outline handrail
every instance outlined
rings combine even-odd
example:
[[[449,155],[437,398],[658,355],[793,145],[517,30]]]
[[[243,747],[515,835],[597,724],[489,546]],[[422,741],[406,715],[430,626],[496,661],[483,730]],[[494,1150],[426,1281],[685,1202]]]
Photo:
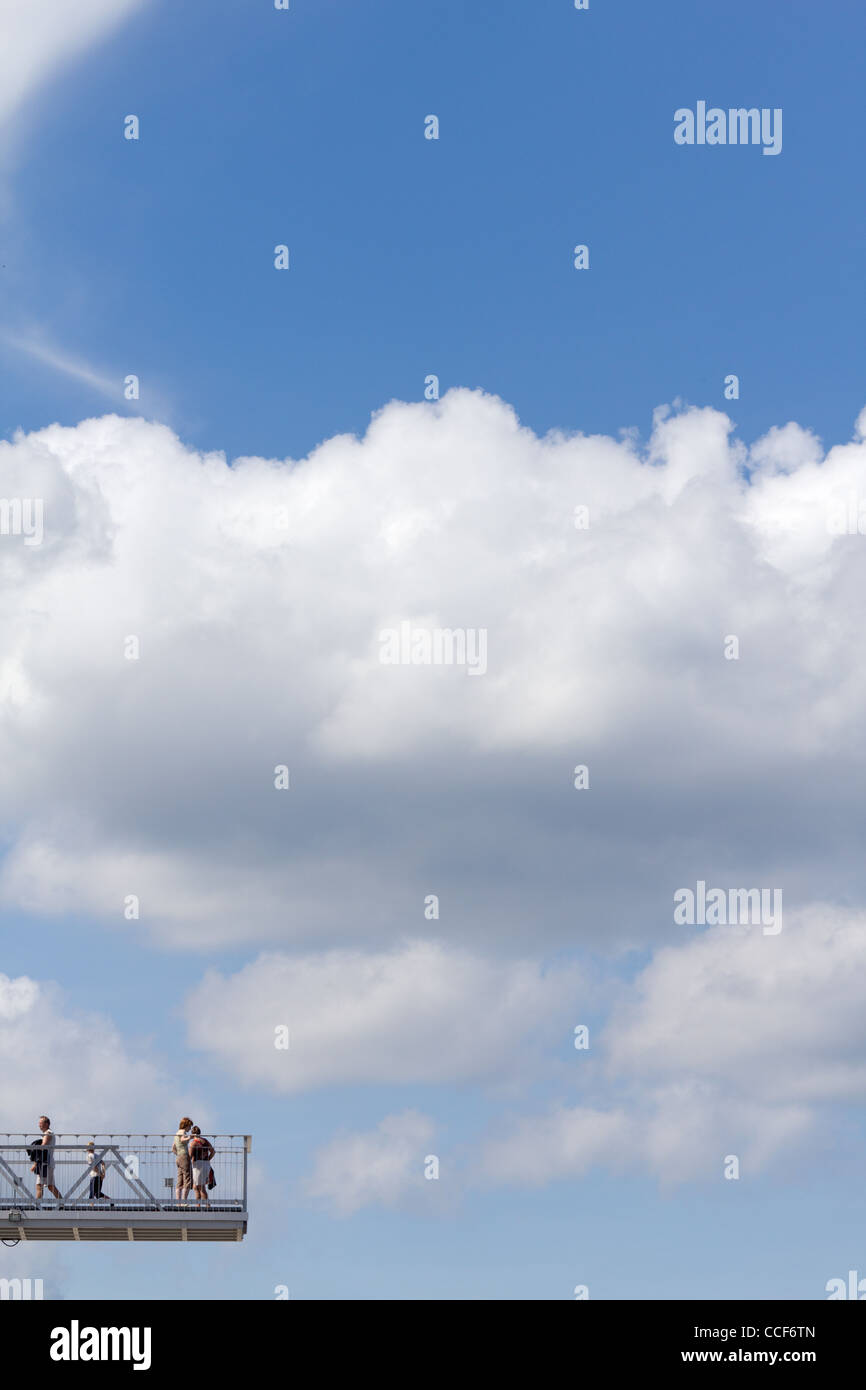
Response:
[[[107,1206],[169,1210],[184,1209],[190,1198],[246,1209],[248,1155],[251,1151],[251,1135],[204,1133],[214,1151],[211,1159],[198,1160],[193,1156],[178,1156],[172,1148],[178,1132],[146,1133],[94,1131],[52,1132],[53,1142],[45,1149],[40,1142],[45,1134],[32,1131],[0,1132],[0,1208],[27,1206],[34,1201],[41,1205],[50,1197],[68,1210],[87,1204],[99,1210]],[[37,1160],[36,1149],[46,1156]]]
[[[52,1131],[56,1138],[65,1137],[87,1140],[101,1138],[112,1138],[175,1139],[177,1131],[165,1132],[119,1131],[91,1130],[93,1131]],[[38,1128],[34,1125],[30,1130],[0,1132],[0,1136],[10,1139],[19,1138],[33,1142],[28,1136],[38,1137]],[[219,1134],[207,1130],[206,1137],[229,1139],[248,1140],[252,1137],[241,1133]]]

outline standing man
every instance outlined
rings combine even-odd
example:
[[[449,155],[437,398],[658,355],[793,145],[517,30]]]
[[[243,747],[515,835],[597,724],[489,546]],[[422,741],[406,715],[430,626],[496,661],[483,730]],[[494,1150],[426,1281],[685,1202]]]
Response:
[[[55,1184],[55,1148],[56,1138],[50,1127],[50,1121],[48,1117],[42,1115],[39,1120],[39,1129],[43,1133],[40,1148],[44,1151],[38,1155],[37,1160],[31,1167],[31,1172],[36,1173],[36,1200],[41,1201],[43,1194],[43,1182],[58,1202],[62,1202],[62,1197]]]

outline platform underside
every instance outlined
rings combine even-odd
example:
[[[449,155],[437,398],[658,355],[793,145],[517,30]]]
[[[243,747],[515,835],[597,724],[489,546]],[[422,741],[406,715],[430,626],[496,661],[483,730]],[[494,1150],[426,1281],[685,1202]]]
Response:
[[[160,1209],[131,1208],[117,1205],[113,1210],[87,1206],[68,1210],[18,1206],[11,1220],[9,1209],[0,1209],[0,1239],[33,1241],[241,1241],[247,1229],[247,1213],[239,1207],[201,1209],[170,1206]]]

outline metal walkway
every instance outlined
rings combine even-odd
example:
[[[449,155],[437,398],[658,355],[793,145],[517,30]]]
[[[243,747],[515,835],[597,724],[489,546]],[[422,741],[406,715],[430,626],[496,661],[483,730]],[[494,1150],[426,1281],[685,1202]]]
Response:
[[[0,1134],[0,1241],[241,1241],[247,1230],[247,1158],[252,1146],[250,1135],[208,1135],[216,1151],[212,1163],[216,1183],[209,1205],[198,1207],[194,1199],[179,1202],[174,1198],[177,1170],[171,1147],[174,1135],[74,1135],[57,1133],[54,1151],[55,1183],[62,1196],[59,1202],[45,1188],[42,1200],[35,1200],[35,1180],[27,1150],[39,1136]],[[88,1198],[89,1172],[92,1162],[106,1164],[102,1198]],[[94,1153],[87,1153],[87,1142],[93,1139]]]

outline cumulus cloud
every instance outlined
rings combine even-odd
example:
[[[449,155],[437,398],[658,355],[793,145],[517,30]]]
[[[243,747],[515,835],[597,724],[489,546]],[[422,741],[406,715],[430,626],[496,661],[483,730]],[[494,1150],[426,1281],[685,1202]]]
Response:
[[[485,1146],[479,1169],[493,1180],[527,1183],[582,1176],[592,1166],[641,1169],[665,1181],[719,1178],[726,1154],[738,1156],[744,1173],[759,1173],[789,1150],[802,1154],[821,1141],[821,1121],[838,1105],[861,1106],[866,1092],[866,1027],[862,1007],[866,978],[866,914],[814,906],[794,915],[777,938],[752,931],[741,936],[722,926],[701,932],[683,946],[662,948],[622,995],[601,1036],[599,1068],[588,1085],[613,1097],[607,1104],[558,1105],[533,1117],[521,1117]]]
[[[838,1099],[852,1101],[866,1096],[866,1020],[861,1003],[866,993],[866,915],[816,905],[788,919],[778,939],[753,930],[740,937],[724,926],[711,929],[679,948],[662,948],[642,973],[632,996],[614,1015],[607,1030],[609,1063],[612,1073],[670,1079],[682,1075],[684,1065],[695,1076],[767,1102],[813,1103]]]
[[[211,973],[187,1003],[192,1042],[244,1081],[285,1092],[338,1083],[483,1083],[511,1077],[525,1102],[538,1082],[582,1093],[577,1103],[561,1101],[498,1121],[473,1155],[452,1170],[451,1194],[468,1185],[534,1185],[582,1178],[594,1169],[648,1174],[663,1183],[721,1180],[725,1159],[735,1154],[745,1177],[818,1153],[842,1106],[861,1106],[866,1095],[866,1027],[861,1006],[866,982],[866,913],[814,905],[789,915],[779,936],[766,936],[757,928],[687,929],[687,939],[658,951],[634,979],[621,978],[604,1022],[568,1070],[551,1062],[579,1011],[582,991],[572,971],[540,973],[530,964],[494,964],[418,942],[388,956],[330,952],[304,959],[269,954],[227,979]],[[402,1131],[385,1123],[375,1135],[342,1135],[317,1162],[313,1191],[339,1205],[345,1188],[347,1210],[381,1202],[380,1174],[407,1163]],[[274,1050],[273,1030],[280,1022],[290,1027],[290,1051]]]
[[[746,450],[716,410],[659,411],[645,449],[633,439],[532,434],[498,398],[458,389],[434,404],[389,404],[361,438],[336,436],[299,462],[195,454],[163,426],[113,416],[19,436],[0,447],[0,496],[44,496],[45,543],[0,536],[6,603],[0,621],[0,752],[11,771],[0,794],[7,849],[0,877],[1,901],[36,914],[75,911],[116,923],[130,894],[140,898],[141,926],[167,945],[208,947],[242,941],[387,947],[422,925],[424,895],[440,894],[442,939],[508,948],[643,945],[671,933],[671,892],[698,879],[783,884],[788,902],[810,899],[816,872],[842,900],[865,888],[854,828],[865,762],[860,730],[866,671],[857,653],[866,543],[860,534],[834,534],[827,514],[857,488],[866,448],[860,439],[825,454],[808,431],[790,423]],[[487,632],[488,673],[472,678],[464,665],[383,665],[379,634],[398,625]],[[578,762],[590,767],[590,790],[576,793],[571,780]],[[277,765],[290,767],[289,790],[274,789]],[[728,636],[739,638],[739,660],[724,659]],[[575,527],[575,507],[587,507],[588,529]]]
[[[566,1035],[578,988],[578,977],[573,967],[542,973],[536,963],[497,961],[435,943],[415,941],[385,953],[334,951],[300,957],[269,953],[229,977],[211,971],[188,999],[185,1008],[191,1046],[206,1050],[229,1073],[280,1092],[293,1092],[336,1083],[440,1083],[519,1076],[545,1040]],[[289,1048],[275,1047],[275,1029],[288,1028]]]
[[[312,1174],[303,1184],[305,1195],[313,1201],[325,1203],[337,1214],[348,1215],[365,1206],[399,1207],[411,1198],[436,1192],[439,1183],[425,1178],[424,1172],[427,1150],[436,1128],[430,1118],[413,1110],[385,1117],[374,1131],[339,1135],[317,1153]]]
[[[4,1079],[0,1101],[0,1131],[20,1133],[22,1124],[35,1127],[39,1115],[46,1112],[59,1132],[167,1132],[183,1104],[189,1104],[189,1094],[183,1095],[159,1064],[121,1034],[115,1022],[106,1015],[73,1008],[57,985],[23,976],[14,979],[0,973],[0,1065]]]

